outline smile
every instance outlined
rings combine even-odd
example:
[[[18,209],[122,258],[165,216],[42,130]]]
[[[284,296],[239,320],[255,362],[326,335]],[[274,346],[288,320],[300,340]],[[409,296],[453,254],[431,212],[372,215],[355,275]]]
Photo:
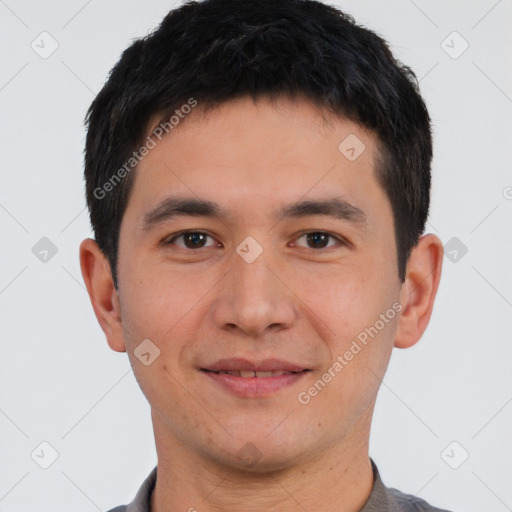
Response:
[[[219,371],[203,370],[206,371],[210,371],[213,373],[221,375],[224,374],[231,375],[244,378],[261,378],[274,377],[296,373],[299,373],[285,370],[265,371],[241,370],[223,370]]]
[[[228,393],[243,398],[261,398],[275,395],[280,391],[297,383],[311,370],[293,364],[278,360],[267,360],[257,363],[239,359],[224,359],[206,368],[200,368],[201,372],[205,375],[215,388],[224,393]]]

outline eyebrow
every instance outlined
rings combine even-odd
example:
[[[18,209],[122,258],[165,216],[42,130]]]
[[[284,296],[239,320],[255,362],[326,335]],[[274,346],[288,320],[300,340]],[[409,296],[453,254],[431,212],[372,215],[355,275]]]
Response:
[[[159,224],[181,216],[200,217],[227,217],[227,211],[214,202],[191,198],[168,197],[143,216],[143,229],[148,230]],[[317,215],[329,216],[334,218],[348,221],[357,225],[364,226],[368,220],[364,211],[341,198],[336,198],[321,200],[303,200],[285,207],[277,213],[277,218],[300,218]]]
[[[156,225],[180,216],[192,216],[211,217],[222,216],[224,213],[220,207],[215,203],[198,199],[189,198],[168,197],[153,209],[149,211],[144,215],[143,226],[143,230],[148,230]]]
[[[357,224],[364,225],[367,221],[366,215],[363,210],[340,198],[332,198],[325,200],[311,200],[301,201],[286,207],[282,211],[280,216],[284,217],[299,218],[308,216],[319,215],[329,216],[334,218],[348,221]]]

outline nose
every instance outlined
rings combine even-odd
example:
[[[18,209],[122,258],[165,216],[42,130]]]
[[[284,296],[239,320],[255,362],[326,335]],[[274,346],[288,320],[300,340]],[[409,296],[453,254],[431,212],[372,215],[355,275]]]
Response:
[[[254,337],[262,336],[266,331],[277,331],[286,329],[293,325],[297,314],[297,310],[293,292],[288,288],[283,270],[277,264],[269,254],[271,250],[266,250],[254,261],[248,263],[236,254],[234,258],[233,267],[221,284],[217,297],[213,305],[213,319],[216,326],[221,329]]]

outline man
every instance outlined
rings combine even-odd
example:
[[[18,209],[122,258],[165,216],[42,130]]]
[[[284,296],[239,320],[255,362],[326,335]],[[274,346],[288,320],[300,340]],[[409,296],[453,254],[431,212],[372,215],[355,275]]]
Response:
[[[85,160],[87,198],[96,240],[84,240],[80,250],[81,266],[94,311],[113,351],[127,352],[136,377],[151,407],[158,462],[130,505],[115,508],[115,512],[236,511],[438,511],[423,500],[386,488],[367,450],[374,403],[393,347],[408,348],[418,341],[428,325],[440,278],[443,249],[438,237],[423,233],[429,208],[432,147],[429,116],[410,70],[394,60],[384,41],[336,9],[312,0],[212,0],[187,3],[170,13],[156,31],[127,49],[89,110]]]

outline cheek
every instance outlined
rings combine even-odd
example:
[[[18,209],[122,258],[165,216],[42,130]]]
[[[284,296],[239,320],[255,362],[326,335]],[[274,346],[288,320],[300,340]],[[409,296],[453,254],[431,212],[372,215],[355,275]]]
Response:
[[[186,267],[180,269],[164,262],[158,262],[157,264],[149,265],[140,264],[129,268],[121,278],[130,285],[122,291],[123,322],[135,332],[142,333],[148,337],[165,338],[171,329],[179,329],[182,320],[193,313],[196,307],[201,307],[201,302],[216,283],[216,278],[213,272],[198,272]]]
[[[391,308],[399,296],[399,289],[395,285],[395,280],[390,278],[388,266],[381,257],[373,256],[376,260],[347,265],[340,265],[336,268],[324,271],[318,267],[315,271],[303,272],[297,294],[307,306],[304,310],[328,346],[331,354],[332,361],[348,352],[350,363],[343,373],[352,381],[359,378],[361,371],[355,369],[369,367],[379,374],[386,363],[392,346],[397,319],[396,312]]]
[[[366,321],[372,318],[378,307],[379,291],[376,287],[371,272],[365,271],[364,266],[351,263],[341,263],[328,267],[314,266],[294,276],[297,294],[306,306],[305,310],[315,314],[329,329],[330,335],[342,339],[352,336],[359,327],[364,326]]]

